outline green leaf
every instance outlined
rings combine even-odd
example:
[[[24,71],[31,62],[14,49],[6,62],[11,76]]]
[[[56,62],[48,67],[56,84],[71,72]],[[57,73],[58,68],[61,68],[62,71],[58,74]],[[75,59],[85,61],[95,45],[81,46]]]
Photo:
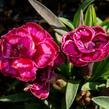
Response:
[[[69,27],[69,28],[74,29],[74,27],[72,23],[69,19],[63,17],[59,17],[60,21],[62,21],[62,23],[63,23]]]
[[[109,62],[107,62],[104,67],[100,72],[99,78],[100,77],[105,78],[108,78],[109,76]]]
[[[93,6],[94,5],[90,5],[87,10],[85,16],[85,24],[89,26],[97,25],[96,24],[96,15],[95,10]]]
[[[92,15],[92,19],[93,25],[96,25],[97,18],[94,6],[92,5],[91,4]]]
[[[99,25],[103,22],[99,17],[96,17],[96,24]]]
[[[69,76],[71,76],[72,72],[73,65],[71,64],[73,63],[69,63],[69,69],[68,67],[69,72]]]
[[[100,96],[92,98],[92,101],[96,103],[98,105],[106,109],[109,109],[109,96]]]
[[[102,26],[109,25],[109,20],[106,20],[104,21],[100,24]]]
[[[104,60],[100,62],[94,63],[94,65],[92,77],[93,80],[96,80],[100,78],[108,78],[109,76],[109,57]]]
[[[107,20],[103,21],[100,25],[101,26],[108,32],[109,32],[109,20]]]
[[[36,0],[28,0],[29,2],[38,13],[48,22],[48,24],[52,26],[55,31],[62,35],[66,33],[67,30],[66,29],[65,25],[59,20],[57,16],[53,13],[46,7],[38,1]]]
[[[64,104],[66,104],[65,99],[65,97],[63,97],[61,101],[61,109],[66,109],[66,105]]]
[[[0,97],[0,101],[3,102],[22,102],[34,99],[35,98],[31,96],[27,93],[18,93],[20,94],[16,94],[5,96]]]
[[[93,25],[92,22],[92,14],[91,5],[90,5],[87,10],[85,16],[85,25],[92,26]]]
[[[73,23],[76,28],[79,24],[80,18],[81,9],[82,10],[84,11],[93,1],[94,3],[94,0],[85,0],[80,6],[74,16]]]
[[[84,25],[84,17],[83,10],[81,8],[80,12],[79,25]]]
[[[106,84],[107,89],[109,86],[109,79],[107,79]]]
[[[56,39],[55,39],[58,44],[61,44],[62,39],[62,35],[61,35],[56,32],[55,31],[55,35]]]
[[[73,70],[73,65],[70,63],[64,63],[66,64],[62,64],[57,67],[57,68],[61,75],[65,75],[63,76],[68,77],[70,76],[74,73]]]
[[[66,97],[65,95],[66,103],[66,109],[69,109],[71,106],[74,100],[77,93],[78,88],[79,86],[79,82],[69,82],[67,83],[66,92]]]
[[[81,90],[85,91],[90,90],[98,90],[98,88],[103,87],[105,87],[105,84],[101,84],[96,82],[89,82],[85,83],[82,87]]]
[[[106,109],[104,108],[100,106],[99,105],[99,109]]]

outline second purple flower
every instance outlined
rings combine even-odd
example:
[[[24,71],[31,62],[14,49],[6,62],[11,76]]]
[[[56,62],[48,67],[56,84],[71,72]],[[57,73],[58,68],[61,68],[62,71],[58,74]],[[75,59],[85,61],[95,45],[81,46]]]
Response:
[[[88,63],[93,62],[101,61],[102,60],[106,57],[108,56],[109,52],[109,38],[105,31],[99,26],[81,26],[79,27],[74,30],[70,32],[69,32],[63,36],[62,41],[62,49],[63,51],[67,56],[71,63],[72,63],[76,66],[80,67],[88,65]]]

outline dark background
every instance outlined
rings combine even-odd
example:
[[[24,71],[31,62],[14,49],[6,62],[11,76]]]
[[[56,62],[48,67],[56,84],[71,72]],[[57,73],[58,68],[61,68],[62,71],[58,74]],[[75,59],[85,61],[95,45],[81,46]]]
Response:
[[[32,21],[41,22],[39,21],[43,19],[36,13],[36,12],[29,3],[28,0],[0,0],[0,35],[4,34],[10,29],[16,26],[24,24],[25,22]],[[51,10],[58,16],[62,16],[67,18],[71,20],[73,19],[74,14],[78,8],[79,6],[83,1],[84,0],[38,0],[41,2]],[[105,18],[106,20],[109,16],[109,0],[95,0],[94,4],[97,14],[97,16],[104,20]]]

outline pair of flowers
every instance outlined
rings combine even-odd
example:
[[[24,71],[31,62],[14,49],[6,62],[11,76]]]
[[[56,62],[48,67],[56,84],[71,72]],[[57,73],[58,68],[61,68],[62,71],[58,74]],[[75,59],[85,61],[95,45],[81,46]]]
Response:
[[[64,63],[64,59],[59,47],[55,42],[50,35],[50,34],[37,24],[33,22],[29,22],[22,26],[17,28],[15,28],[10,31],[6,34],[1,37],[0,42],[0,69],[4,76],[10,76],[22,81],[29,82],[27,81],[31,81],[34,83],[27,88],[27,89],[32,92],[35,96],[41,99],[43,99],[47,98],[49,94],[50,84],[55,75],[54,70],[53,72],[54,67],[60,64]],[[92,27],[90,26],[81,26],[76,29],[63,35],[62,40],[62,47],[61,45],[62,50],[66,55],[71,63],[79,67],[85,66],[92,62],[100,61],[107,57],[109,53],[109,40],[108,36],[104,30],[101,27],[97,26]]]

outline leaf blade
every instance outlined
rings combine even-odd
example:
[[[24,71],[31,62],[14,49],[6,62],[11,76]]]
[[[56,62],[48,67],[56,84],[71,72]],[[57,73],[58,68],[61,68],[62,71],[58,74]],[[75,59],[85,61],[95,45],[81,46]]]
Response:
[[[92,15],[93,25],[96,25],[97,18],[94,6],[92,5],[91,7],[92,11]]]
[[[109,57],[107,57],[107,58],[100,62],[94,63],[94,67],[92,76],[92,80],[96,80],[100,78],[107,77],[109,77]]]
[[[92,17],[91,6],[89,6],[86,12],[85,17],[85,24],[89,26],[92,26]]]
[[[77,27],[79,24],[79,19],[77,18],[80,18],[80,14],[82,9],[83,11],[93,2],[95,1],[93,0],[85,0],[80,6],[74,16],[73,21],[75,27]]]
[[[91,90],[97,90],[102,87],[103,87],[107,86],[103,83],[101,84],[97,82],[85,82],[87,83],[83,84],[82,88],[80,89],[84,91]]]
[[[108,109],[109,107],[109,96],[100,96],[92,98],[92,101],[98,105],[106,109]]]
[[[59,17],[59,18],[63,23],[69,27],[69,28],[74,29],[74,27],[72,23],[69,19],[63,17]]]
[[[36,0],[28,0],[29,2],[38,13],[48,22],[48,24],[52,26],[55,31],[61,34],[65,34],[67,30],[66,29],[65,25],[60,21],[54,13],[53,13],[46,7],[38,1]]]
[[[78,88],[79,86],[79,82],[71,82],[73,83],[69,82],[67,84],[66,90],[66,94],[65,98],[66,102],[66,108],[69,109],[71,106],[74,100],[77,93]]]

